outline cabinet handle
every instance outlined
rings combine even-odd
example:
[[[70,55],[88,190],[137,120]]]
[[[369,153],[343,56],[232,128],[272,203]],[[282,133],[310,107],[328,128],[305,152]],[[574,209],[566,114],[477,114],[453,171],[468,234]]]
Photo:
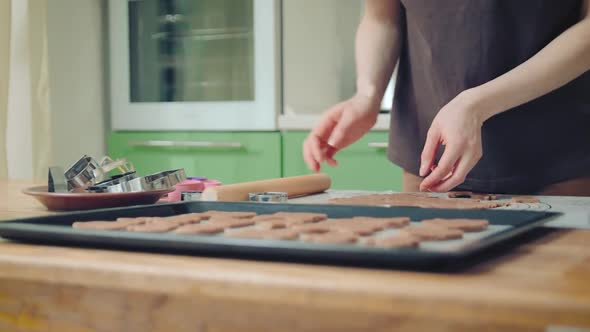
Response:
[[[383,149],[387,149],[388,147],[388,143],[386,142],[369,142],[368,145],[369,148]]]
[[[225,142],[203,141],[176,141],[154,140],[147,140],[145,141],[129,141],[128,144],[130,146],[143,147],[182,147],[205,148],[214,148],[237,149],[241,149],[243,146],[243,144],[239,142]]]

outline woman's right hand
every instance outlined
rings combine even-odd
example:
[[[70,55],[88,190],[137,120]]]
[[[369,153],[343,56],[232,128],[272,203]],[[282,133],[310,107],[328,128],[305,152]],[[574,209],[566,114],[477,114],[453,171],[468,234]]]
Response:
[[[332,107],[324,113],[320,121],[308,136],[303,145],[303,157],[308,167],[315,172],[319,172],[321,163],[326,162],[331,166],[337,166],[337,161],[333,158],[337,152],[360,139],[365,134],[375,125],[379,111],[380,101],[376,101],[366,96],[357,94],[353,97]]]

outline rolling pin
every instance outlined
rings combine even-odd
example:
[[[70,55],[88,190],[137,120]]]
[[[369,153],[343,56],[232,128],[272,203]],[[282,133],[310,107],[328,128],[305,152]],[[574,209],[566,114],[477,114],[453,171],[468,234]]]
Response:
[[[206,188],[202,193],[201,200],[208,201],[248,201],[248,194],[262,192],[286,192],[289,198],[322,192],[328,189],[331,184],[331,180],[329,176],[325,174],[313,174],[309,175],[280,178],[265,180],[239,183]]]

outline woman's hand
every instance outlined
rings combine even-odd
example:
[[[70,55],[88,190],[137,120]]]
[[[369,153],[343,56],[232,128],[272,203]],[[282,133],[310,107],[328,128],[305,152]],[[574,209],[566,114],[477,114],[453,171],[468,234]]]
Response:
[[[420,175],[424,177],[432,166],[437,149],[440,144],[445,145],[445,151],[437,167],[422,182],[420,190],[447,191],[462,183],[468,173],[482,156],[481,137],[481,126],[486,119],[542,96],[564,85],[590,70],[590,0],[583,0],[581,17],[580,21],[563,32],[536,54],[523,63],[504,74],[482,85],[463,92],[442,109],[432,123],[423,152]]]
[[[335,153],[358,140],[372,128],[376,122],[379,110],[379,101],[374,100],[378,98],[371,98],[358,94],[353,97],[332,107],[324,113],[320,121],[308,136],[303,145],[303,157],[308,167],[315,172],[319,172],[321,163],[326,162],[331,166],[336,166],[337,162],[334,158]]]
[[[484,119],[482,110],[478,108],[473,92],[467,90],[459,95],[441,109],[431,124],[421,158],[420,176],[426,176],[432,168],[432,172],[423,180],[420,186],[420,191],[446,192],[463,183],[467,175],[481,158],[482,154],[481,129]],[[438,165],[433,165],[439,145],[444,145],[445,149]]]

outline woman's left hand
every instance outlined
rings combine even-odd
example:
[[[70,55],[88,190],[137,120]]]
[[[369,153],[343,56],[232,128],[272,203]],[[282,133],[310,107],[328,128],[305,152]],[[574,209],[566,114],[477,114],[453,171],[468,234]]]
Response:
[[[434,170],[423,180],[420,186],[420,191],[446,192],[463,183],[467,175],[482,157],[481,128],[483,124],[483,118],[482,113],[476,104],[476,99],[472,91],[467,90],[456,97],[441,109],[434,119],[428,132],[426,141],[421,158],[420,176],[425,177],[430,169]],[[438,165],[434,165],[436,153],[440,145],[445,145],[444,151]]]

